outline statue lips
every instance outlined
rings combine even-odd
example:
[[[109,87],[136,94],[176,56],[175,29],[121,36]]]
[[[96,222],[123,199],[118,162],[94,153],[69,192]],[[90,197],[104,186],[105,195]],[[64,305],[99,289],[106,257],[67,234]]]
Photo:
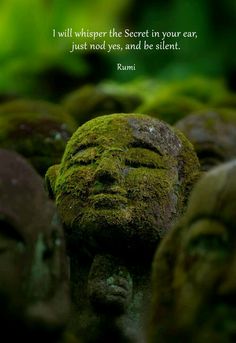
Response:
[[[98,280],[94,279],[93,282],[93,289],[90,294],[90,299],[99,312],[100,310],[104,311],[108,307],[112,312],[109,314],[113,313],[119,314],[123,313],[129,304],[131,300],[132,296],[132,280],[124,276],[116,275],[112,275],[107,278],[102,280]]]
[[[126,198],[117,194],[118,195],[102,193],[92,196],[90,196],[89,199],[95,209],[104,208],[102,209],[119,208],[125,208],[128,202]]]
[[[108,296],[111,297],[115,297],[113,298],[119,297],[125,299],[129,296],[130,290],[130,286],[129,282],[126,278],[122,277],[118,276],[120,277],[111,277],[106,280],[107,281],[108,291]]]
[[[88,198],[91,203],[92,206],[96,209],[100,209],[100,208],[104,209],[119,208],[125,208],[127,205],[128,201],[126,197],[125,198],[126,193],[127,192],[119,187],[104,187],[98,191],[95,190]]]

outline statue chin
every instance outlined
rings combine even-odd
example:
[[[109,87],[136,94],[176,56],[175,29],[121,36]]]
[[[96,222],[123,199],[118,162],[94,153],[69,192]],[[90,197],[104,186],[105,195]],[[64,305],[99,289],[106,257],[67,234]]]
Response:
[[[90,295],[90,302],[94,309],[98,314],[119,316],[124,314],[125,313],[130,302],[130,293],[127,288],[121,287],[123,286],[114,285],[110,285],[110,286],[106,288],[102,294],[98,292],[96,292],[96,288]],[[99,288],[101,289],[101,285]]]
[[[84,208],[79,217],[81,218],[80,221],[80,226],[88,226],[92,224],[93,225],[97,224],[97,225],[101,226],[105,225],[108,226],[118,225],[121,220],[124,224],[130,222],[132,217],[132,210],[128,207],[120,208],[122,207],[109,208],[99,207],[95,208],[87,207],[88,208]]]

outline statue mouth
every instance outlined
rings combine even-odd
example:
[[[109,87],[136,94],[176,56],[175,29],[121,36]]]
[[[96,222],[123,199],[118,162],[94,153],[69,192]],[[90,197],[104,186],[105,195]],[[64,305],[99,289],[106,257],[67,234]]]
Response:
[[[124,278],[122,281],[120,277],[118,280],[114,280],[112,276],[106,280],[101,281],[97,283],[96,288],[95,286],[93,295],[91,292],[91,298],[97,299],[97,301],[101,304],[105,305],[106,304],[115,305],[119,304],[123,306],[126,306],[130,301],[132,294],[132,287],[130,287],[128,283]]]
[[[118,300],[123,301],[127,301],[127,300],[129,296],[128,291],[124,288],[120,286],[114,285],[113,286],[109,286],[108,291],[106,296],[109,301],[112,302]]]
[[[122,286],[116,285],[117,284],[108,285],[103,282],[100,286],[98,292],[96,290],[90,294],[90,299],[91,303],[99,313],[104,313],[108,311],[109,316],[113,317],[114,314],[119,315],[124,314],[131,301],[132,294],[131,291]],[[102,286],[102,291],[100,290]]]
[[[119,194],[107,193],[100,193],[98,194],[92,195],[88,198],[92,206],[96,209],[101,209],[99,208],[108,209],[115,208],[119,208],[121,209],[126,207],[128,202],[128,200],[123,196]]]

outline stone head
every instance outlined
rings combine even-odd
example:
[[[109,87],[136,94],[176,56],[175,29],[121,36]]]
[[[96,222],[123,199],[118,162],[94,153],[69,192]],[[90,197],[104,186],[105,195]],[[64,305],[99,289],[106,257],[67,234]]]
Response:
[[[0,105],[0,126],[1,130],[0,137],[0,144],[1,148],[13,150],[24,156],[43,177],[49,166],[59,163],[67,142],[74,130],[76,125],[72,118],[61,107],[51,103],[43,101],[21,100],[15,100]]]
[[[100,84],[96,85],[88,84],[66,95],[62,102],[63,107],[71,114],[76,121],[78,125],[81,125],[87,121],[99,116],[112,113],[116,113],[120,112],[129,113],[133,111],[141,104],[142,100],[141,96],[137,91],[131,90],[116,84]]]
[[[0,154],[0,280],[0,312],[1,326],[3,330],[9,330],[7,333],[8,337],[13,333],[27,340],[32,332],[42,338],[44,334],[57,335],[65,325],[69,313],[68,280],[63,234],[53,203],[48,198],[43,186],[42,179],[22,157],[14,152],[1,149]]]
[[[219,164],[234,159],[236,156],[236,114],[234,110],[224,109],[218,109],[216,110],[206,110],[194,113],[184,118],[175,124],[178,129],[183,132],[193,145],[198,156],[202,171],[206,171]]]
[[[183,211],[189,191],[198,174],[198,161],[191,145],[179,131],[173,129],[165,123],[153,118],[144,115],[126,114],[114,114],[96,118],[82,125],[74,134],[68,143],[60,166],[51,167],[47,174],[48,185],[55,198],[60,215],[64,224],[69,245],[77,244],[79,240],[86,241],[92,248],[112,253],[122,251],[122,254],[135,255],[135,259],[143,252],[142,256],[151,255],[155,246],[168,230],[171,224]]]
[[[235,315],[236,283],[235,265],[236,259],[235,247],[236,243],[235,227],[236,221],[236,164],[235,160],[217,167],[206,173],[196,185],[192,192],[186,214],[175,228],[171,230],[161,243],[156,253],[153,266],[153,301],[152,305],[149,342],[174,342],[178,341],[199,343],[207,341],[211,343],[220,342],[228,343],[234,341],[236,333]]]

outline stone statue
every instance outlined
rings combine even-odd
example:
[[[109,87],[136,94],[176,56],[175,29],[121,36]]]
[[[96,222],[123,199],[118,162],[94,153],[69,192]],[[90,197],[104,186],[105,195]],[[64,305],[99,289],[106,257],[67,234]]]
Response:
[[[62,105],[66,110],[75,120],[78,125],[81,125],[87,121],[98,116],[120,112],[129,113],[135,110],[142,102],[142,98],[140,92],[136,91],[137,86],[132,88],[121,85],[115,83],[107,84],[105,82],[95,85],[87,84],[67,94],[62,101]]]
[[[198,161],[191,145],[182,134],[165,123],[145,115],[127,114],[114,114],[96,118],[86,123],[77,130],[68,143],[61,164],[50,168],[47,173],[46,180],[50,194],[55,197],[57,206],[65,228],[68,251],[71,261],[71,286],[74,311],[71,322],[72,329],[87,342],[105,342],[108,337],[112,337],[112,342],[131,342],[141,335],[142,327],[140,323],[145,311],[142,306],[143,302],[148,302],[149,294],[149,278],[151,262],[156,246],[175,220],[184,209],[189,192],[198,175],[199,167]]]
[[[69,301],[68,274],[62,228],[57,218],[55,208],[51,200],[49,200],[43,186],[42,180],[30,165],[17,153],[1,149],[0,154],[0,274],[0,323],[2,336],[11,342],[16,340],[27,342],[40,342],[44,341],[57,342],[66,324],[69,314]]]
[[[206,171],[219,164],[236,158],[236,114],[235,110],[225,109],[217,109],[215,110],[205,110],[191,114],[192,115],[187,116],[175,124],[176,127],[183,132],[193,145],[200,161],[202,171]]]
[[[72,117],[59,106],[45,101],[36,101],[19,99],[0,104],[0,147],[6,149],[13,150],[24,156],[43,177],[49,167],[54,164],[60,162],[63,153],[67,142],[77,126]]]
[[[236,162],[235,160],[214,168],[205,174],[193,190],[185,216],[181,220],[166,236],[160,244],[155,256],[153,267],[153,277],[152,281],[153,291],[148,343],[162,342],[169,343],[175,342],[198,343],[206,342],[213,343],[227,343],[235,341],[236,334],[235,311],[236,281],[235,254],[236,234],[235,228],[236,222]]]

